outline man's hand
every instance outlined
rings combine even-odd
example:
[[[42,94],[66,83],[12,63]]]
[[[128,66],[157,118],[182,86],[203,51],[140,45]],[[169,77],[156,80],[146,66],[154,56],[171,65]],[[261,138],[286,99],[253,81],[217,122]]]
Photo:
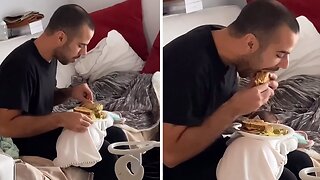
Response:
[[[251,119],[257,116],[259,116],[259,118],[267,122],[273,123],[277,123],[279,122],[277,118],[272,112],[266,111],[258,111],[253,113],[249,116],[247,117],[250,119]]]
[[[270,71],[269,75],[270,81],[268,83],[270,88],[274,90],[278,87],[278,82],[276,81],[278,77],[277,76],[275,73],[271,73]],[[248,88],[251,88],[255,86],[255,80],[256,79],[252,78],[249,83],[248,86]]]
[[[82,102],[88,100],[92,101],[93,99],[93,94],[89,87],[87,83],[83,83],[85,84],[81,84],[72,88],[71,97],[72,97]]]
[[[277,89],[278,85],[278,82],[276,81],[278,77],[277,76],[276,74],[272,73],[270,73],[270,82],[268,83],[270,88],[274,90]]]
[[[59,113],[60,125],[65,128],[76,132],[83,132],[87,130],[87,126],[88,127],[93,123],[91,119],[87,116],[83,114],[75,112],[62,112],[64,113]]]
[[[269,85],[272,81],[269,83],[267,83],[247,89],[245,89],[241,90],[234,94],[230,100],[226,102],[232,110],[234,114],[239,115],[243,115],[248,114],[254,111],[259,110],[257,109],[268,101],[270,97],[274,95],[274,91],[273,88],[269,87]],[[273,84],[276,85],[278,84]]]

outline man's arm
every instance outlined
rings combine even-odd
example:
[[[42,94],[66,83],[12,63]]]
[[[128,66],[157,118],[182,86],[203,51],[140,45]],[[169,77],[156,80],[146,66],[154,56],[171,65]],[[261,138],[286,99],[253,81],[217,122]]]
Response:
[[[239,91],[232,96],[229,100],[222,105],[206,119],[203,122],[200,126],[194,127],[180,126],[164,123],[163,130],[163,148],[164,164],[169,167],[173,167],[193,157],[203,151],[217,139],[223,132],[227,128],[228,128],[235,119],[240,116],[256,110],[262,105],[266,103],[271,96],[273,96],[274,92],[266,83],[249,89]]]
[[[72,97],[82,102],[87,100],[92,101],[93,99],[93,94],[89,87],[87,83],[84,83],[73,87],[67,88],[58,89],[58,88],[55,89],[54,98],[54,103],[55,105],[60,104],[67,100],[68,98]]]
[[[54,92],[54,105],[60,104],[64,102],[69,98],[70,98],[72,93],[72,89],[70,88],[64,88],[60,89],[56,88]]]
[[[77,132],[82,132],[86,131],[89,126],[93,123],[91,119],[87,116],[83,114],[74,112],[70,112],[52,113],[48,115],[42,116],[28,116],[22,115],[20,110],[13,110],[0,108],[0,136],[11,137],[15,138],[35,136],[49,131],[55,129],[59,127],[63,127],[70,130]]]
[[[224,130],[230,126],[233,121],[237,118],[237,115],[230,111],[228,104],[224,104],[207,119],[200,125],[202,126],[191,127],[175,125],[167,123],[164,123],[163,128],[163,144],[164,164],[169,167],[174,167],[179,164],[195,156],[204,150],[210,145],[221,135]]]
[[[11,137],[15,138],[24,137],[29,137],[41,134],[57,128],[61,127],[60,120],[58,113],[53,113],[48,115],[42,116],[23,116],[21,115],[21,111],[17,110],[13,110],[5,109],[0,108],[0,136]]]

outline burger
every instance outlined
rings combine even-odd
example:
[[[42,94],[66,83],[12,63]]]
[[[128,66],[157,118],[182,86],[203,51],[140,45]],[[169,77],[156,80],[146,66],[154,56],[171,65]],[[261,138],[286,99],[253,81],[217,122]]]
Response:
[[[103,111],[103,105],[99,103],[87,102],[86,102],[75,108],[73,110],[74,112],[78,112],[84,114],[85,114],[91,118],[92,120],[99,119],[105,119],[107,117],[107,113]]]
[[[270,73],[265,71],[259,71],[261,72],[257,72],[255,77],[255,81],[254,81],[256,86],[263,84],[264,84],[270,81]]]
[[[76,107],[72,110],[75,112],[78,112],[86,115],[92,119],[93,120],[97,119],[96,118],[95,114],[93,113],[95,112],[87,108],[83,107]]]
[[[247,132],[255,134],[264,134],[273,133],[273,126],[269,123],[259,119],[250,119],[242,121],[242,125],[241,130]]]

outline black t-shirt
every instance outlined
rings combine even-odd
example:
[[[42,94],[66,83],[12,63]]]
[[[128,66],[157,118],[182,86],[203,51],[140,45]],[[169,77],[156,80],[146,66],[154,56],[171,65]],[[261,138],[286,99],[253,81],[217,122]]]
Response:
[[[198,126],[202,124],[204,120],[214,112],[233,95],[237,88],[237,73],[234,66],[228,66],[223,63],[216,48],[211,31],[222,28],[214,25],[204,25],[196,28],[177,38],[165,46],[163,50],[163,121],[170,124],[190,126]],[[165,173],[169,172],[178,174],[185,178],[199,178],[201,173],[199,169],[203,170],[208,169],[209,176],[214,176],[215,167],[217,162],[223,154],[225,147],[224,140],[218,139],[214,144],[204,151],[190,160],[183,163],[172,169],[165,168]],[[192,168],[197,168],[194,173],[195,177],[192,177]],[[171,177],[165,174],[164,177],[168,177]],[[203,177],[206,176],[204,171]]]
[[[215,26],[206,25],[196,28],[174,40],[164,47],[163,54],[163,108],[163,122],[179,125],[194,126],[200,125],[206,117],[210,115],[220,106],[232,96],[237,87],[237,76],[235,67],[224,65],[218,54],[212,35],[211,31],[219,28]]]
[[[56,77],[57,61],[53,59],[50,63],[44,59],[42,57],[38,51],[34,43],[34,39],[32,39],[18,47],[9,54],[0,66],[0,108],[21,110],[23,115],[30,115],[35,116],[46,115],[52,112],[54,104],[54,92],[56,85]],[[56,136],[58,129],[44,134],[30,138],[13,138],[14,142],[18,147],[20,151],[20,154],[30,153],[26,148],[34,149],[33,145],[38,144],[42,146],[46,146],[42,142],[50,141],[53,135]]]

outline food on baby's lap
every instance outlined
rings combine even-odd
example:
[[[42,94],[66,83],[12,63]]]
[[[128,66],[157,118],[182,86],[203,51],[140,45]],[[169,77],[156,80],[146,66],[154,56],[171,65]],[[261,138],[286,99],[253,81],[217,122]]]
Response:
[[[242,121],[242,125],[241,129],[242,131],[254,134],[268,136],[279,136],[288,134],[288,130],[287,129],[279,128],[274,127],[271,123],[265,122],[264,120],[256,119],[250,119]]]
[[[105,119],[107,117],[107,113],[103,111],[103,105],[98,103],[85,102],[79,106],[74,108],[73,111],[76,112],[82,113],[88,115],[92,120],[99,119]]]

